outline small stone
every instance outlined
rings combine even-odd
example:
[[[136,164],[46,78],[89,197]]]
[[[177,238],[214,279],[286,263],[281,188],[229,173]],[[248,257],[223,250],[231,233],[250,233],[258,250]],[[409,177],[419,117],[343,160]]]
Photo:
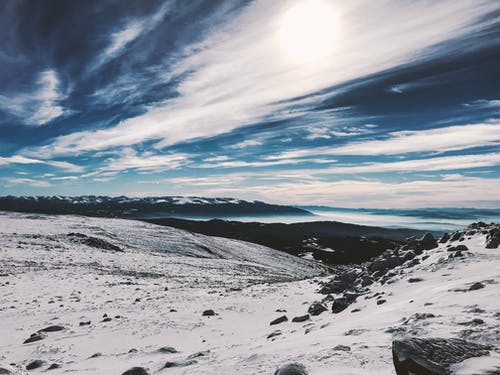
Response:
[[[412,278],[408,279],[409,284],[410,283],[414,283],[423,281],[423,279],[421,278]]]
[[[214,311],[215,310],[209,309],[204,311],[203,310],[202,316],[214,316],[216,315]]]
[[[61,331],[65,329],[65,327],[60,325],[52,325],[45,328],[39,330],[38,332],[54,332]]]
[[[38,368],[44,365],[45,363],[45,361],[41,360],[34,360],[26,366],[26,369],[29,370],[33,370]]]
[[[61,365],[57,363],[52,363],[48,368],[47,370],[51,370],[61,368]]]
[[[306,315],[294,317],[292,320],[292,322],[298,323],[306,321],[310,319],[310,318],[309,314],[306,314]]]
[[[474,284],[470,286],[468,290],[471,291],[472,291],[484,288],[485,286],[484,284],[480,282],[478,282],[474,283]]]
[[[379,305],[383,304],[387,302],[385,299],[380,299],[378,300],[377,301],[377,305]]]
[[[165,346],[158,349],[157,352],[169,354],[178,353],[178,351],[174,348],[169,346]]]
[[[276,337],[280,335],[282,335],[282,331],[278,330],[277,330],[275,331],[274,331],[266,337],[268,339]]]
[[[277,318],[270,322],[270,325],[273,325],[280,324],[280,323],[288,321],[288,319],[286,315],[282,315],[284,316],[281,316]]]
[[[29,338],[24,341],[23,344],[25,344],[42,340],[46,337],[46,335],[40,332],[41,333],[36,333],[32,334]]]
[[[102,353],[98,352],[96,353],[95,353],[88,358],[94,358],[101,357],[102,355]]]

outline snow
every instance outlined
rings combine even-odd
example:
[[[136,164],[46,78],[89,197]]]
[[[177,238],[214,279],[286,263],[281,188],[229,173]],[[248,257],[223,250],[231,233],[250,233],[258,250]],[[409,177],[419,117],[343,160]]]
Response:
[[[303,323],[291,323],[293,317],[305,314],[311,303],[324,297],[317,293],[324,269],[321,265],[254,244],[193,234],[179,230],[130,220],[0,213],[0,365],[16,364],[21,369],[37,358],[47,362],[38,372],[43,371],[52,363],[59,363],[63,367],[49,371],[54,374],[119,374],[134,366],[143,366],[158,374],[272,374],[278,365],[296,361],[305,365],[313,375],[348,374],[393,374],[391,344],[393,339],[406,336],[429,337],[460,337],[499,346],[500,308],[498,283],[500,279],[500,249],[485,249],[485,237],[479,233],[462,242],[472,253],[463,259],[449,259],[445,245],[426,252],[429,257],[413,268],[400,267],[394,270],[395,276],[386,284],[374,284],[366,297],[380,292],[387,303],[377,305],[376,298],[360,298],[346,310],[338,314],[326,312]],[[480,374],[499,365],[498,353],[487,357],[467,360],[453,368],[459,374]],[[105,240],[122,248],[124,252],[107,251],[72,241],[68,234],[75,232]],[[66,326],[65,331],[48,333],[46,339],[28,344],[21,343],[33,333],[54,323]],[[196,352],[207,352],[191,365],[160,370],[167,361],[182,361]],[[170,345],[180,352],[172,354],[158,353],[157,348]],[[283,314],[288,315],[288,321],[271,327],[269,322]],[[478,280],[486,285],[483,289],[463,291]],[[483,326],[466,325],[474,318],[485,320]],[[205,309],[212,309],[218,314],[213,317],[201,316]],[[267,340],[268,334],[280,329],[281,335]],[[424,319],[418,318],[415,313],[435,315]],[[422,278],[421,282],[409,283],[408,278]],[[113,320],[101,323],[105,313]],[[90,325],[80,326],[78,322],[89,321]],[[101,356],[88,358],[100,351]]]

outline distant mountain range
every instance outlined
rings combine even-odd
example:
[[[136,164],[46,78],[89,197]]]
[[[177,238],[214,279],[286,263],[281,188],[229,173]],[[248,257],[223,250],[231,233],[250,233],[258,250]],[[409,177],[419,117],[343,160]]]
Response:
[[[262,215],[301,215],[308,216],[312,214],[306,210],[297,207],[269,204],[259,201],[248,201],[229,198],[210,198],[171,196],[132,198],[124,196],[115,197],[86,195],[88,196],[6,196],[0,197],[0,210],[7,211],[48,214],[71,214],[101,217],[116,217],[141,219],[156,217],[182,216],[195,217],[209,217],[251,215],[257,216]]]

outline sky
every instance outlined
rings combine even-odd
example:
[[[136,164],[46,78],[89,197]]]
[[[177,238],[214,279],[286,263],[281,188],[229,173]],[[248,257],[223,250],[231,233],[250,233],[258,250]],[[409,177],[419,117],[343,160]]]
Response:
[[[461,0],[422,1],[318,0],[235,1],[49,0],[0,0],[0,195],[119,195],[138,196],[189,195],[263,200],[274,203],[350,207],[411,208],[416,207],[500,207],[500,2]]]

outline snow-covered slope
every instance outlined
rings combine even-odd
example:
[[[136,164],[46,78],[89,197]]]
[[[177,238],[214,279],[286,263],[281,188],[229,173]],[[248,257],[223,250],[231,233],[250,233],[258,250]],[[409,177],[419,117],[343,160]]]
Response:
[[[131,221],[74,217],[57,217],[4,214],[0,216],[0,363],[18,373],[34,360],[42,360],[41,367],[29,372],[44,372],[53,362],[62,366],[49,371],[54,374],[120,374],[134,366],[146,367],[153,374],[272,374],[279,365],[291,362],[303,363],[312,375],[349,374],[394,374],[391,347],[393,339],[407,336],[461,338],[498,347],[500,338],[500,304],[498,283],[500,279],[500,249],[485,249],[486,237],[480,230],[467,232],[462,241],[446,242],[431,250],[426,250],[382,275],[375,270],[355,301],[338,314],[326,311],[303,322],[292,322],[293,317],[305,315],[313,302],[323,300],[329,311],[340,295],[326,296],[317,292],[330,282],[331,276],[292,281],[294,275],[300,278],[323,271],[318,266],[269,249],[241,242],[189,234],[185,232]],[[500,365],[499,355],[493,352],[488,356],[456,365],[453,369],[458,374],[482,374]],[[23,344],[35,331],[58,324],[63,330],[42,334],[41,340]],[[467,245],[462,257],[449,256],[448,246]],[[269,322],[285,314],[289,321],[271,326]],[[369,265],[348,270],[358,274],[374,266]],[[212,309],[216,315],[204,317],[203,312]]]

